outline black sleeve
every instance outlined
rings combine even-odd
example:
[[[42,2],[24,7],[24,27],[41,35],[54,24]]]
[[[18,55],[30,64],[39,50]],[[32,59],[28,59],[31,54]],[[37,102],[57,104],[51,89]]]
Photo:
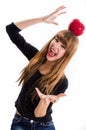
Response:
[[[60,93],[64,93],[68,87],[68,80],[66,76],[64,78],[59,81],[59,82],[55,87],[53,93],[56,95]]]
[[[22,31],[13,23],[10,24],[6,26],[6,31],[8,34],[11,40],[20,50],[28,59],[29,61],[38,51],[39,50],[35,48],[35,47],[28,43],[26,41],[23,37],[24,36],[20,36],[22,35],[18,32]]]

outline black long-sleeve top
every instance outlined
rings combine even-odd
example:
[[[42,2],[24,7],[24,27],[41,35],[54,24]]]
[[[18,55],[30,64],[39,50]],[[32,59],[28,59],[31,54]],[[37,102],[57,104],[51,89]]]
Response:
[[[23,85],[21,89],[20,93],[16,101],[15,100],[15,105],[16,109],[20,112],[21,115],[30,119],[42,121],[40,122],[44,122],[51,121],[52,119],[51,112],[52,114],[52,103],[50,103],[49,107],[48,107],[46,115],[44,117],[40,117],[40,118],[35,117],[34,113],[34,109],[35,109],[38,103],[37,101],[36,103],[36,101],[32,103],[32,101],[30,96],[29,94],[27,99],[27,94],[29,87],[31,87],[35,81],[41,77],[42,76],[44,76],[38,71],[36,71],[26,84]],[[26,41],[23,36],[22,37],[20,33],[18,32],[22,31],[13,23],[10,24],[6,26],[6,30],[11,40],[19,49],[28,59],[29,61],[38,51],[39,50],[27,42]],[[53,92],[53,94],[55,94],[64,93],[65,91],[68,87],[68,80],[65,75],[65,77],[62,81],[61,79],[58,84],[57,83]]]

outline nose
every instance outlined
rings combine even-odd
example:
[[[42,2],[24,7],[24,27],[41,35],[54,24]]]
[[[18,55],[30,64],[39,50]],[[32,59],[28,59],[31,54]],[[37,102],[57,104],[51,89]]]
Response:
[[[60,49],[61,45],[59,43],[55,42],[54,45],[54,46],[58,51]]]
[[[57,54],[59,52],[60,48],[59,46],[53,46],[52,50],[53,49]]]

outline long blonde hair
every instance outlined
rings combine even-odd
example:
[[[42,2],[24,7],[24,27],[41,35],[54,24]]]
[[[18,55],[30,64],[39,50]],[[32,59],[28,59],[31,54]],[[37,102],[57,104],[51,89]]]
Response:
[[[33,100],[36,96],[37,98],[36,94],[37,94],[34,88],[36,87],[35,86],[39,87],[40,91],[46,94],[51,94],[51,93],[55,86],[63,76],[64,74],[64,70],[71,58],[75,52],[78,46],[78,38],[68,30],[63,30],[59,32],[51,39],[51,40],[47,42],[43,48],[31,59],[29,63],[22,71],[21,76],[20,75],[18,82],[19,80],[19,84],[23,83],[23,84],[27,82],[31,77],[39,68],[46,60],[46,56],[48,49],[49,45],[51,41],[54,37],[57,37],[60,42],[62,42],[62,43],[67,45],[66,50],[66,52],[62,58],[56,61],[54,65],[52,67],[52,71],[48,74],[44,75],[37,81],[33,84],[34,87],[30,87],[31,89],[30,91],[32,95]]]

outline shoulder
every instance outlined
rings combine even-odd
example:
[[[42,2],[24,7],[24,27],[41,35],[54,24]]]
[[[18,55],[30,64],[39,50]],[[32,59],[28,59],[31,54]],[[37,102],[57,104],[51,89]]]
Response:
[[[65,74],[64,77],[61,79],[60,80],[56,85],[54,89],[54,94],[64,93],[68,87],[68,79]]]
[[[65,74],[62,80],[62,84],[67,87],[68,87],[68,78],[66,76]]]

